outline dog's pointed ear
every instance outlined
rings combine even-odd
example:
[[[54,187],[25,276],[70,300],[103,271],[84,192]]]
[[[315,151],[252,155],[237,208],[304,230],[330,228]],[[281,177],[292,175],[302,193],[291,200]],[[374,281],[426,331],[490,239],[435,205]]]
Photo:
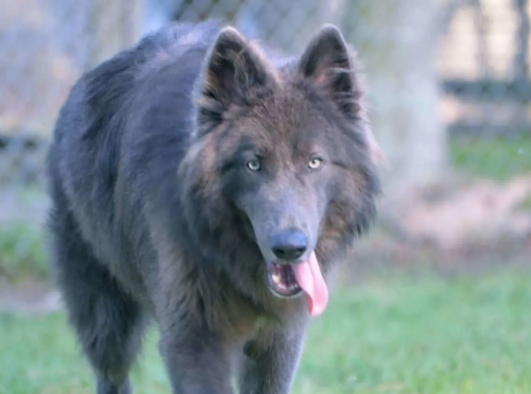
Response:
[[[338,28],[331,24],[325,24],[308,45],[302,55],[299,62],[299,71],[305,79],[309,80],[330,95],[341,111],[349,115],[357,115],[359,108],[359,99],[362,94],[356,74],[356,66],[342,34]]]
[[[213,106],[218,108],[217,112],[226,110],[231,103],[245,103],[250,97],[249,91],[266,85],[268,81],[267,67],[264,61],[246,38],[233,27],[224,27],[220,32],[207,57],[205,69],[199,90],[199,106],[203,105],[208,108]]]

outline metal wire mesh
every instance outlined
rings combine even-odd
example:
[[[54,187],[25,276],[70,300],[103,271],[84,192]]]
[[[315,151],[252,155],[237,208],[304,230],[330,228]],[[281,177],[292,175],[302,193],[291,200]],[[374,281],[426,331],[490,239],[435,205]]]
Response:
[[[84,71],[134,42],[143,34],[173,20],[196,21],[213,17],[235,24],[249,35],[270,42],[288,51],[299,51],[319,26],[328,21],[339,25],[360,54],[369,88],[369,99],[376,138],[381,142],[390,164],[384,175],[388,201],[401,202],[388,210],[400,229],[395,232],[441,247],[460,247],[466,240],[492,234],[489,245],[502,243],[499,234],[516,234],[519,239],[529,239],[531,200],[531,122],[530,117],[531,83],[529,69],[529,28],[530,7],[527,0],[392,0],[381,2],[366,0],[153,0],[0,0],[0,160],[0,238],[23,222],[25,230],[9,241],[0,241],[0,257],[0,275],[6,272],[6,260],[23,260],[33,256],[32,247],[25,241],[27,229],[38,228],[44,218],[47,199],[43,186],[43,160],[59,108],[76,78]],[[427,204],[435,199],[440,202],[437,206]],[[434,227],[450,229],[438,232]]]

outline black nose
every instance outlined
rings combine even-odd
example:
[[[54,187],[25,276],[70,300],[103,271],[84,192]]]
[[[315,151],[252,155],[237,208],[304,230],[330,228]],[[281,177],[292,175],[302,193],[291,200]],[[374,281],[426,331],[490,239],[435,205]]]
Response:
[[[308,246],[307,236],[302,232],[298,230],[288,230],[277,233],[270,238],[270,245],[273,252],[277,258],[290,261],[298,258],[304,254]]]

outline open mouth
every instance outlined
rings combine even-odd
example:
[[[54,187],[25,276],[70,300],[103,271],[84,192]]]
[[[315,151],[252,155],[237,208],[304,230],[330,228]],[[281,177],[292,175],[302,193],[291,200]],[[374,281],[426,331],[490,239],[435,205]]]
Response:
[[[302,293],[302,289],[298,283],[293,268],[291,264],[278,264],[270,262],[268,264],[268,280],[271,291],[279,297],[288,298],[297,296]]]
[[[293,298],[305,292],[308,310],[311,316],[316,316],[322,313],[326,308],[328,301],[328,289],[315,254],[313,251],[308,260],[291,264],[280,264],[269,261],[267,263],[268,279],[269,287],[273,295],[282,298]]]

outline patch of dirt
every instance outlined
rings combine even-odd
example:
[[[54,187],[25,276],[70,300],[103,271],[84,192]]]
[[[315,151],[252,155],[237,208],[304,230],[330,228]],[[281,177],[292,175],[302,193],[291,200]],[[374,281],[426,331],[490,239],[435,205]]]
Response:
[[[502,184],[483,180],[473,180],[449,174],[446,179],[410,192],[401,202],[381,208],[377,225],[354,245],[344,276],[346,281],[361,281],[376,274],[385,276],[401,273],[435,272],[444,275],[479,275],[485,272],[508,268],[531,270],[531,174],[520,176]]]
[[[50,286],[42,282],[34,280],[27,280],[20,284],[16,285],[5,283],[0,278],[0,313],[35,314],[55,312],[61,309],[60,297],[57,291],[53,290]]]
[[[450,251],[459,250],[469,245],[487,245],[493,242],[499,242],[507,239],[524,240],[531,237],[531,210],[521,209],[531,196],[531,175],[524,175],[516,178],[504,184],[500,184],[490,181],[479,181],[471,182],[456,188],[455,186],[442,184],[420,189],[413,192],[407,197],[399,215],[402,229],[409,237],[417,241],[430,244],[443,250]]]

